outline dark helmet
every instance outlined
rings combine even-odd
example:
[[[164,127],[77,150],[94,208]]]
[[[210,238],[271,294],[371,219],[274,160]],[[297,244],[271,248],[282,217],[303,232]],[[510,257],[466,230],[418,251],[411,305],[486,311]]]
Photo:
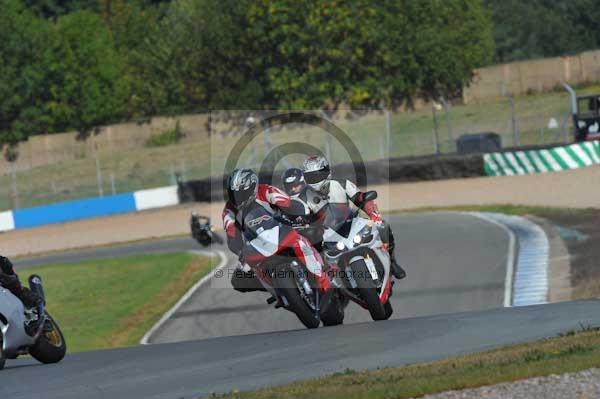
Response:
[[[258,177],[251,169],[235,169],[228,178],[227,187],[228,197],[230,202],[238,208],[243,207],[253,202],[256,198],[258,190]]]
[[[295,168],[291,168],[286,170],[282,176],[283,185],[285,190],[287,194],[291,196],[299,194],[306,185],[304,175],[301,169]]]
[[[329,187],[331,178],[331,173],[330,166],[326,158],[322,156],[310,156],[303,162],[303,172],[307,184],[316,191],[326,195],[329,191]]]

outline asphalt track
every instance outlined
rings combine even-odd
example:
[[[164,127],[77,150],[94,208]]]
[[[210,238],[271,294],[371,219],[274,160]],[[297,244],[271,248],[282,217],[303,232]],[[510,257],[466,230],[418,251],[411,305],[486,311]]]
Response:
[[[69,355],[59,365],[41,366],[28,359],[7,362],[7,369],[1,372],[0,397],[21,398],[121,398],[191,398],[217,392],[282,384],[347,369],[364,369],[426,361],[549,336],[586,324],[600,325],[599,301],[577,302],[508,309],[502,309],[509,237],[500,227],[468,215],[445,213],[406,215],[392,219],[398,244],[398,254],[408,271],[408,277],[396,285],[393,299],[395,320],[372,322],[365,311],[355,307],[349,307],[345,326],[305,330],[290,312],[274,309],[266,304],[264,293],[240,294],[229,289],[227,274],[201,289],[152,337],[152,341],[195,340],[191,341]],[[156,251],[157,245],[151,245],[148,250]],[[145,251],[140,243],[136,251]]]
[[[407,268],[408,277],[395,285],[392,300],[394,308],[393,319],[445,313],[496,308],[503,304],[509,238],[505,231],[493,224],[467,214],[449,213],[425,213],[390,217],[397,243],[397,259]],[[174,342],[195,339],[286,330],[303,328],[295,315],[282,309],[275,309],[266,303],[267,293],[240,293],[233,290],[229,282],[232,268],[235,264],[233,258],[222,277],[212,279],[211,284],[196,292],[149,341],[154,343]],[[371,320],[368,312],[351,303],[347,309],[345,323],[361,322]]]
[[[57,365],[43,366],[26,359],[8,363],[8,368],[0,372],[0,398],[88,399],[114,398],[143,399],[166,398],[197,398],[213,392],[224,392],[236,389],[246,390],[281,384],[349,369],[356,370],[420,362],[489,349],[496,346],[532,340],[579,328],[579,324],[600,325],[599,300],[510,308],[380,322],[371,322],[311,330],[301,330],[219,338],[179,343],[142,346],[123,349],[73,354]]]

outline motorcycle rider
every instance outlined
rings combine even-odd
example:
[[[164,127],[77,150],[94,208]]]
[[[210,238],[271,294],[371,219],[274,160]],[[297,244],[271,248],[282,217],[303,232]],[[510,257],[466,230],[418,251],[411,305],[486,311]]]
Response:
[[[292,201],[290,197],[277,188],[271,185],[258,183],[258,176],[251,170],[247,169],[233,170],[228,179],[227,186],[227,192],[228,200],[223,211],[223,221],[229,249],[240,257],[240,264],[246,264],[254,266],[271,256],[275,255],[288,248],[293,250],[298,260],[302,263],[311,271],[317,274],[322,270],[323,262],[320,256],[307,240],[290,227],[282,225],[274,216],[277,210],[308,213],[303,204],[297,201]],[[238,267],[232,277],[231,282],[234,289],[243,292],[259,290],[264,290],[251,268],[245,267]],[[278,236],[266,242],[258,238],[262,234],[274,230],[278,226]],[[328,287],[328,278],[323,275],[320,282],[323,287]]]
[[[348,180],[342,181],[335,180],[331,178],[331,171],[329,163],[325,157],[321,156],[310,156],[303,162],[303,172],[304,178],[310,190],[306,190],[306,202],[312,213],[318,215],[319,211],[328,203],[337,204],[346,204],[350,201],[365,212],[369,217],[380,229],[382,240],[388,243],[388,251],[390,255],[391,265],[391,272],[396,278],[401,279],[406,278],[406,272],[396,261],[394,252],[395,242],[392,230],[389,224],[385,223],[374,200],[365,200],[365,193],[360,191],[354,183]]]
[[[306,183],[302,169],[296,168],[288,168],[284,173],[282,177],[283,184],[285,192],[291,197],[298,197],[306,187]]]
[[[37,307],[40,303],[42,299],[28,288],[22,286],[18,276],[15,272],[12,262],[7,258],[3,256],[0,256],[0,286],[1,286],[7,289],[14,295],[19,298],[25,307],[29,309]],[[36,325],[30,324],[26,329],[27,332],[31,334],[38,329]]]
[[[196,237],[199,232],[201,228],[199,220],[199,216],[197,212],[192,210],[190,218],[190,224],[191,232],[193,237]]]

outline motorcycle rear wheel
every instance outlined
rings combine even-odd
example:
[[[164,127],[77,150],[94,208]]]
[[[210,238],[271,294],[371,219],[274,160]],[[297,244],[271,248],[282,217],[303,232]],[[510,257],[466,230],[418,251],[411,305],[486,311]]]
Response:
[[[52,331],[43,332],[33,346],[29,350],[30,355],[40,362],[45,364],[56,363],[62,360],[66,354],[66,342],[62,333],[57,324],[48,313],[46,313],[47,319],[46,323],[50,323],[52,327]]]
[[[326,311],[321,317],[324,326],[334,326],[343,324],[344,316],[344,309],[340,299],[337,293],[335,293]]]
[[[305,302],[300,293],[296,279],[296,274],[291,268],[286,268],[276,273],[276,277],[273,280],[274,286],[278,291],[280,296],[284,296],[288,303],[288,308],[297,316],[304,326],[310,329],[319,327],[320,323],[320,318],[315,313],[313,309]]]
[[[380,301],[377,288],[365,263],[362,259],[352,263],[351,268],[353,273],[353,277],[360,291],[360,295],[367,305],[370,314],[373,320],[377,321],[381,320],[385,320],[390,316],[386,317],[386,311]]]

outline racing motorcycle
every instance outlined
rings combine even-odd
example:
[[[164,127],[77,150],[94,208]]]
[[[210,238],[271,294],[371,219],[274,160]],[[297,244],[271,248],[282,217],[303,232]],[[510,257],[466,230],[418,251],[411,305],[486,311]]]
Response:
[[[215,228],[211,225],[210,218],[202,216],[197,215],[194,213],[192,213],[190,219],[191,233],[193,238],[201,245],[205,247],[211,245],[212,243],[219,244],[223,244],[224,242],[223,238],[219,234],[215,232]]]
[[[6,359],[14,359],[21,355],[29,354],[34,358],[42,363],[56,363],[62,360],[66,353],[66,342],[58,325],[45,309],[45,299],[40,276],[32,275],[29,279],[29,285],[31,290],[43,299],[37,308],[31,309],[26,309],[20,300],[7,289],[0,287],[0,370],[4,367]],[[25,329],[31,329],[28,334]]]
[[[280,244],[289,239],[288,233],[293,228],[288,225],[286,219],[276,215],[271,215],[258,205],[251,211],[246,224],[246,229],[251,230],[254,237],[248,241],[251,246],[267,258],[253,267],[254,274],[264,288],[271,296],[266,303],[275,304],[275,308],[283,308],[295,314],[306,328],[318,328],[321,322],[326,326],[342,324],[344,316],[344,309],[336,290],[323,288],[323,279],[329,279],[327,270],[312,270],[297,260],[293,249],[288,246],[280,251]]]
[[[373,320],[386,320],[392,315],[393,309],[390,300],[393,282],[390,271],[391,260],[388,252],[380,236],[379,229],[368,219],[359,216],[358,211],[354,211],[348,206],[341,206],[327,205],[326,214],[323,224],[323,232],[322,251],[325,261],[334,271],[332,275],[333,284],[343,292],[348,298],[369,311]],[[367,200],[373,200],[377,198],[377,193],[372,191],[367,193]]]

